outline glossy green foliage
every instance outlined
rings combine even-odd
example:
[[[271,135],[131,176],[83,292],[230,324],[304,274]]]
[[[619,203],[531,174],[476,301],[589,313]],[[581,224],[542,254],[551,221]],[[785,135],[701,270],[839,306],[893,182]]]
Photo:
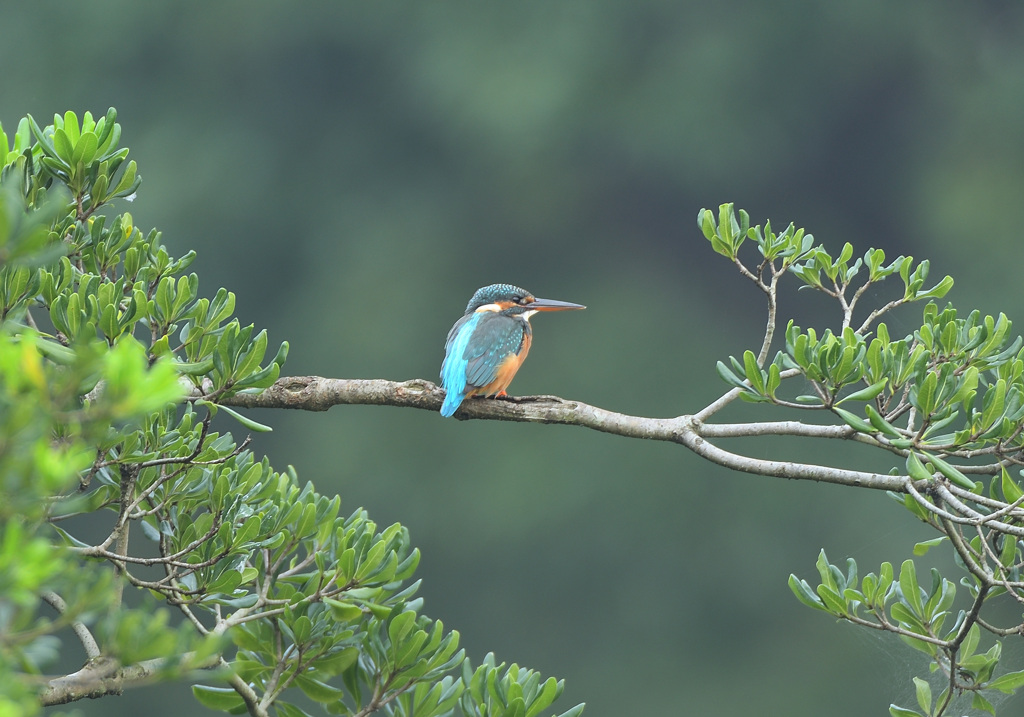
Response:
[[[111,347],[97,339],[66,346],[13,318],[22,318],[42,287],[41,277],[57,253],[50,244],[49,224],[60,214],[54,202],[28,208],[19,193],[5,182],[0,193],[0,285],[4,298],[4,319],[0,324],[0,587],[4,616],[3,638],[0,642],[0,714],[33,714],[40,708],[36,689],[25,677],[41,673],[60,648],[54,636],[80,614],[100,615],[112,605],[112,576],[108,570],[79,571],[80,561],[64,547],[52,529],[54,498],[78,511],[90,500],[77,492],[80,477],[96,459],[96,445],[115,431],[136,431],[150,413],[179,400],[184,392],[171,361],[150,362],[142,343],[130,338]],[[101,626],[111,632],[110,649],[119,654],[131,654],[133,644],[166,644],[169,639],[180,651],[200,651],[203,640],[153,621],[148,611],[124,610]],[[43,605],[43,596],[58,591],[65,607],[58,616]],[[101,383],[108,388],[84,402],[79,397]]]
[[[958,691],[972,694],[970,707],[995,714],[995,710],[985,691],[1011,693],[1024,685],[1024,670],[996,674],[1002,655],[1001,643],[997,640],[984,652],[980,651],[981,627],[966,611],[951,611],[956,597],[956,586],[933,568],[927,585],[920,584],[913,559],[904,561],[897,576],[891,563],[883,563],[878,573],[869,573],[859,580],[855,560],[848,559],[845,571],[830,562],[822,550],[817,561],[820,582],[815,589],[806,581],[790,574],[789,585],[795,596],[807,606],[858,624],[897,633],[906,644],[928,656],[935,671],[948,675],[951,668],[956,670]],[[915,677],[916,692],[921,712],[893,705],[890,712],[895,715],[940,715],[952,699],[947,686],[933,700],[931,683]],[[923,554],[932,544],[921,550],[915,549],[915,554]],[[971,593],[977,599],[977,590]]]
[[[1024,448],[1024,433],[1020,429],[1024,414],[1024,339],[1011,334],[1011,323],[1003,313],[996,318],[974,311],[963,319],[951,305],[943,309],[930,300],[944,296],[953,284],[950,276],[927,289],[928,260],[915,265],[910,257],[900,257],[886,265],[883,250],[871,249],[851,265],[853,247],[847,243],[835,259],[812,241],[812,236],[790,226],[783,235],[774,235],[769,224],[746,229],[746,235],[758,248],[764,260],[758,272],[770,266],[777,279],[785,272],[795,275],[806,288],[814,288],[838,300],[843,318],[838,329],[804,329],[789,320],[785,332],[785,348],[763,365],[752,351],[718,364],[719,375],[749,401],[829,410],[853,429],[880,444],[923,456],[933,469],[967,488],[974,484],[946,459],[997,446],[1003,451]],[[750,224],[744,213],[736,220],[731,205],[723,205],[717,226],[707,209],[699,215],[701,226],[714,245],[740,249],[739,229]],[[877,320],[885,313],[905,303],[927,300],[920,328],[901,338],[892,338],[886,324]],[[854,312],[867,287],[896,275],[903,283],[902,295],[868,312],[862,323],[855,329]],[[787,397],[779,392],[785,370],[803,376],[813,392]]]
[[[551,678],[545,680],[537,673],[514,664],[506,668],[503,662],[496,664],[494,654],[488,654],[481,665],[474,670],[467,660],[463,667],[463,682],[467,688],[461,700],[462,711],[468,717],[539,717],[563,691],[564,683]],[[557,717],[575,717],[582,712],[584,706],[578,705]]]
[[[859,581],[855,560],[848,559],[845,571],[829,563],[822,551],[817,564],[821,582],[815,587],[791,575],[789,586],[803,604],[864,627],[891,632],[930,658],[938,683],[915,677],[919,711],[893,705],[893,715],[943,715],[961,707],[967,694],[972,708],[996,714],[985,692],[1014,692],[1024,684],[1024,670],[997,675],[1003,636],[1019,633],[1024,626],[999,627],[982,617],[991,601],[1009,598],[1024,601],[1024,516],[1020,466],[1024,458],[1024,339],[1012,334],[1010,319],[971,312],[964,317],[951,304],[943,308],[936,303],[954,284],[950,276],[928,287],[929,262],[901,256],[887,263],[883,250],[870,248],[859,259],[848,242],[835,257],[793,225],[777,236],[769,225],[751,227],[748,215],[723,204],[717,216],[703,209],[697,221],[713,249],[729,258],[769,296],[769,327],[759,355],[748,349],[741,358],[718,363],[719,376],[743,399],[775,408],[831,415],[835,430],[827,435],[879,448],[903,488],[891,494],[916,518],[933,527],[940,535],[913,548],[918,556],[939,545],[952,548],[968,595],[961,597],[958,611],[956,583],[932,569],[929,585],[919,585],[913,560],[906,560],[895,577],[890,563]],[[787,276],[835,301],[839,309],[837,325],[818,330],[786,322],[784,344],[771,361],[766,360],[775,342],[777,283]],[[881,317],[899,306],[924,300],[921,325],[903,337],[893,337]],[[903,287],[874,307],[861,307],[868,289],[888,279],[901,281]],[[758,249],[757,265],[748,269],[740,250],[745,240]],[[817,427],[794,423],[796,435],[823,435]],[[983,630],[995,638],[986,652],[978,651]]]
[[[44,127],[28,116],[11,139],[0,130],[0,456],[0,593],[6,620],[0,645],[0,714],[33,714],[43,705],[81,698],[32,677],[63,649],[54,633],[75,623],[95,636],[99,660],[143,672],[147,682],[212,667],[209,686],[197,685],[193,694],[206,707],[237,713],[303,715],[293,694],[321,704],[332,714],[391,714],[421,717],[459,713],[494,715],[493,694],[474,692],[457,633],[423,615],[413,574],[420,559],[403,525],[380,528],[361,509],[343,516],[340,498],[321,495],[291,469],[279,473],[230,434],[214,430],[213,417],[223,411],[250,431],[269,428],[221,403],[240,391],[257,391],[275,382],[287,355],[287,343],[270,354],[268,335],[234,318],[235,296],[222,288],[204,297],[197,275],[186,273],[196,254],[175,258],[161,245],[158,231],[141,232],[129,213],[113,211],[113,199],[133,199],[141,180],[111,109],[102,119],[66,113]],[[562,686],[527,670],[511,669],[498,684],[532,715],[547,708]],[[136,587],[140,608],[128,609],[121,600],[126,586]],[[48,594],[59,616],[48,616],[40,599]]]

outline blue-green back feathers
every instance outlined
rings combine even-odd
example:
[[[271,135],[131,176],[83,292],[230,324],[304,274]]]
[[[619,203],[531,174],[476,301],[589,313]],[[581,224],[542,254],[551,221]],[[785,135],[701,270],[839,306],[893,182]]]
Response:
[[[527,322],[488,312],[481,319],[475,328],[465,355],[467,360],[466,373],[467,384],[474,387],[483,387],[496,380],[499,366],[509,355],[518,353],[523,343],[524,332],[530,329]]]
[[[523,344],[525,334],[531,329],[526,321],[506,316],[495,312],[485,311],[467,314],[454,325],[448,336],[446,344],[446,354],[441,371],[442,386],[446,389],[446,397],[441,409],[441,414],[446,417],[451,416],[458,408],[469,391],[486,386],[496,380],[499,367],[509,355],[518,353]]]

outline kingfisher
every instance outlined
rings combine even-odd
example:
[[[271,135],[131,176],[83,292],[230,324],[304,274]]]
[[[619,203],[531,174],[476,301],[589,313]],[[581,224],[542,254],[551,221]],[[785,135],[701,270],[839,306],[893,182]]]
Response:
[[[504,396],[511,381],[526,358],[532,342],[532,330],[529,320],[536,312],[586,309],[583,305],[562,301],[538,298],[522,288],[508,284],[494,284],[478,289],[471,298],[462,317],[453,325],[447,337],[440,377],[447,396],[439,412],[445,417],[451,417],[466,398],[473,396]]]

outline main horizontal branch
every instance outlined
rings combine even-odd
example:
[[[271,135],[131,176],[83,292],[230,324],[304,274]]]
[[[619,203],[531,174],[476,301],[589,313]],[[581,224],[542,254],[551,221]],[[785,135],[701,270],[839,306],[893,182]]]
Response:
[[[817,465],[750,458],[721,449],[706,439],[715,435],[740,435],[737,427],[721,432],[689,415],[667,418],[637,417],[553,396],[528,396],[497,399],[476,398],[465,400],[454,416],[459,420],[478,419],[574,425],[625,437],[674,442],[685,446],[705,459],[732,469],[752,474],[905,492],[908,477],[849,470]],[[242,408],[283,408],[312,411],[324,411],[336,405],[365,404],[416,408],[437,411],[444,400],[445,392],[431,382],[419,379],[397,382],[380,379],[336,379],[307,376],[282,378],[262,392],[240,393],[220,401],[226,405]],[[796,434],[842,438],[850,437],[849,429],[783,422],[773,425],[778,430],[759,433]]]

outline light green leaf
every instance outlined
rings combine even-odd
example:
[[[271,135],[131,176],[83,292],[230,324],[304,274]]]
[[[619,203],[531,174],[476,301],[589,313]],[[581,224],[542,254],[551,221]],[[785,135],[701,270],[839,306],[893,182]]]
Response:
[[[972,701],[972,708],[985,711],[994,716],[996,714],[995,709],[991,702],[984,698],[980,692],[975,692]]]
[[[811,608],[823,611],[828,611],[821,599],[810,587],[808,583],[791,574],[788,580],[788,584],[791,590],[797,598],[804,604]]]
[[[891,717],[925,717],[916,711],[904,708],[891,704],[889,708]]]
[[[923,612],[923,605],[919,585],[917,580],[915,563],[909,559],[904,561],[901,567],[899,579],[899,584],[904,600],[915,616],[920,617]]]
[[[751,386],[758,395],[765,395],[765,386],[764,377],[755,357],[752,351],[748,350],[744,352],[743,361],[747,380],[750,382]]]
[[[948,539],[945,535],[940,537],[916,543],[913,549],[914,556],[923,556],[933,547],[937,546]]]
[[[261,432],[271,432],[273,428],[255,421],[244,416],[238,412],[227,406],[219,405],[219,409],[224,411],[236,419],[244,426],[254,431]]]
[[[1018,671],[1004,674],[988,683],[985,687],[998,690],[1007,694],[1012,694],[1018,689],[1024,685],[1024,671]]]
[[[926,457],[941,474],[953,483],[969,490],[974,490],[976,484],[966,476],[955,466],[936,456],[925,453]]]
[[[933,476],[925,467],[915,452],[911,451],[908,455],[906,461],[906,467],[909,475],[914,481],[928,480],[932,480]]]
[[[577,717],[583,713],[585,705],[585,703],[582,703],[565,712],[557,717]]]
[[[931,712],[932,698],[931,688],[928,682],[915,676],[913,679],[915,686],[917,700],[919,705],[926,714]]]

